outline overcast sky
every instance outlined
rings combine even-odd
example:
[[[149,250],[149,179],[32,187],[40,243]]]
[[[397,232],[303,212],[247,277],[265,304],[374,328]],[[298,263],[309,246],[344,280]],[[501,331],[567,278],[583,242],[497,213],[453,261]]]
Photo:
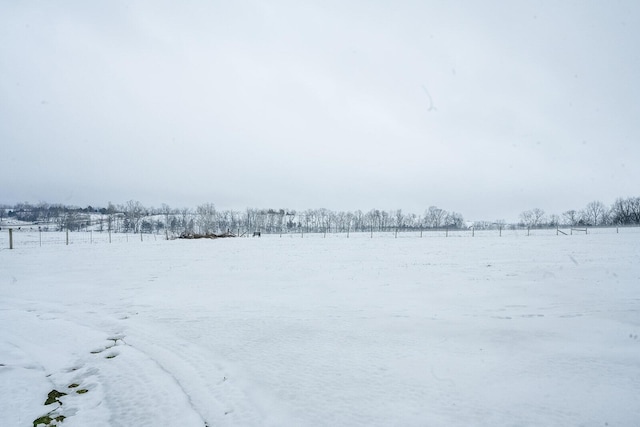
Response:
[[[148,206],[192,207],[212,201],[219,209],[270,208],[353,210],[398,209],[420,214],[431,205],[462,213],[467,220],[516,220],[521,211],[538,207],[550,214],[583,207],[594,199],[610,204],[618,197],[640,196],[640,1],[185,1],[44,1],[0,2],[0,202],[43,201],[87,206],[138,200]]]

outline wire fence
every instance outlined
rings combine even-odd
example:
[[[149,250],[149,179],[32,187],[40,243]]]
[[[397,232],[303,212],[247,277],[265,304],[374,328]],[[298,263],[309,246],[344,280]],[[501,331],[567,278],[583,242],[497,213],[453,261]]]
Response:
[[[0,231],[0,249],[11,249],[23,247],[37,247],[57,245],[80,245],[103,244],[133,243],[138,242],[163,240],[167,238],[166,235],[138,233],[140,234],[89,231],[48,231],[32,230],[25,228],[9,228],[3,227]]]
[[[483,229],[467,228],[463,229],[431,228],[420,230],[397,230],[393,229],[350,232],[334,232],[324,231],[285,233],[261,234],[269,236],[296,238],[397,238],[447,238],[476,237],[480,238],[495,237],[558,236],[574,236],[596,234],[624,234],[634,233],[640,237],[640,226],[574,227],[555,227],[533,228],[509,226],[502,228]]]
[[[404,239],[409,238],[458,238],[519,237],[554,236],[562,237],[583,236],[594,234],[637,234],[640,239],[640,227],[636,226],[610,227],[572,227],[540,228],[510,227],[478,230],[473,228],[465,229],[447,229],[401,230],[378,230],[351,232],[319,232],[307,233],[302,231],[265,234],[261,233],[261,237],[274,238],[356,238],[360,239],[367,238],[377,239],[384,238]],[[58,245],[91,245],[137,243],[173,239],[177,237],[168,234],[152,233],[117,233],[105,231],[45,231],[24,227],[11,228],[3,227],[0,231],[0,249],[29,248]],[[253,238],[253,233],[242,233],[241,238]]]

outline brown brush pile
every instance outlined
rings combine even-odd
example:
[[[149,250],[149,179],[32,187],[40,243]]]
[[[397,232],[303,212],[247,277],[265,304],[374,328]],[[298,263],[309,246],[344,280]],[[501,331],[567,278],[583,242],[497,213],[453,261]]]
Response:
[[[183,239],[200,239],[205,238],[212,239],[221,238],[236,237],[235,235],[229,232],[221,234],[208,233],[204,234],[192,233],[182,233],[182,234],[178,236],[178,238]]]

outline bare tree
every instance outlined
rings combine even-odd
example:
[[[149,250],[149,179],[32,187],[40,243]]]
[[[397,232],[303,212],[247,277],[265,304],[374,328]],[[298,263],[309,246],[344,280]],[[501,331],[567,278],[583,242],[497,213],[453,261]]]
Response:
[[[640,197],[626,198],[628,199],[619,198],[615,201],[610,210],[610,220],[616,224],[640,224]]]
[[[180,225],[184,233],[192,233],[194,230],[194,222],[192,216],[191,210],[188,208],[182,208],[180,211]]]
[[[199,229],[200,233],[207,234],[211,233],[215,231],[214,227],[216,216],[216,211],[214,203],[208,203],[199,206],[196,208],[197,222]]]
[[[146,211],[143,205],[138,201],[129,200],[125,205],[124,208],[125,217],[128,222],[130,227],[134,233],[138,233],[140,230],[140,226],[142,218],[146,215]]]
[[[65,230],[76,231],[80,229],[82,225],[82,219],[77,209],[67,208],[64,212],[62,217],[61,230]]]
[[[365,214],[360,210],[356,210],[354,213],[354,218],[353,216],[354,224],[354,230],[362,231],[366,228],[364,224],[365,219]]]
[[[575,210],[569,210],[562,213],[563,218],[566,225],[575,226],[579,221],[579,213]]]
[[[355,216],[354,214],[350,212],[346,212],[344,218],[345,222],[344,225],[346,226],[346,230],[349,231],[351,230],[354,220]]]
[[[630,217],[631,217],[629,207],[625,199],[619,197],[614,203],[611,208],[611,218],[614,224],[625,224],[629,223]]]
[[[381,218],[381,211],[377,209],[373,209],[366,214],[365,213],[364,220],[364,225],[368,228],[372,229],[377,230],[381,229],[382,225]]]
[[[247,231],[252,231],[250,230],[258,231],[255,227],[255,221],[257,209],[248,208],[246,209],[245,220],[245,227]]]
[[[390,227],[392,218],[392,216],[389,212],[385,211],[380,211],[380,230],[386,230]]]
[[[425,220],[427,225],[433,228],[439,228],[442,224],[447,215],[446,211],[435,206],[430,206],[425,213]]]
[[[464,219],[462,215],[462,214],[455,212],[449,212],[451,213],[447,213],[447,215],[445,219],[445,225],[448,227],[456,228],[461,229],[459,228],[464,228]]]
[[[397,209],[394,216],[395,223],[395,227],[396,229],[400,229],[404,228],[405,222],[405,218],[403,214],[402,209]]]
[[[530,210],[522,212],[520,215],[520,218],[523,224],[529,227],[536,227],[542,225],[544,219],[545,211],[539,208],[535,208]]]
[[[630,212],[631,219],[632,223],[636,224],[640,224],[640,197],[629,198],[628,200]]]
[[[407,227],[414,229],[418,228],[420,225],[420,220],[418,216],[414,213],[410,213],[405,215],[405,219],[404,220]]]
[[[164,202],[161,206],[160,212],[162,215],[164,219],[164,223],[165,229],[169,230],[171,227],[171,220],[173,216],[174,212],[170,207],[170,206],[165,203]]]
[[[607,212],[607,208],[602,202],[598,201],[593,201],[588,203],[583,212],[584,221],[588,224],[594,226],[600,225],[604,223],[606,218]]]

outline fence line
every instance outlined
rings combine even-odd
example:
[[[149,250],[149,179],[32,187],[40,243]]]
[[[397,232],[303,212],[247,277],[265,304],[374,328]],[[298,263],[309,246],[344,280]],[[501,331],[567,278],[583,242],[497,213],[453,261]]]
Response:
[[[577,228],[569,226],[559,227],[530,228],[526,227],[506,227],[487,229],[476,229],[472,227],[465,229],[435,228],[427,228],[420,230],[410,230],[394,229],[359,231],[350,230],[337,232],[332,232],[321,230],[312,232],[306,231],[262,233],[263,236],[271,236],[293,238],[379,238],[409,238],[460,237],[516,237],[557,236],[561,237],[566,236],[592,234],[640,233],[640,226],[624,226],[587,227]]]
[[[412,238],[485,238],[489,237],[510,238],[515,237],[558,236],[558,238],[568,238],[593,234],[640,233],[640,226],[610,227],[590,227],[576,228],[568,226],[564,227],[547,228],[505,227],[493,229],[450,229],[446,228],[436,229],[410,230],[393,229],[383,230],[332,232],[326,231],[312,232],[268,233],[262,232],[261,235],[273,238],[353,238],[362,239],[391,238],[395,239]],[[57,245],[90,245],[94,244],[129,243],[172,239],[176,237],[168,234],[146,233],[116,233],[105,231],[41,231],[22,228],[11,228],[3,227],[0,231],[0,249],[7,249],[25,247],[37,247]],[[252,234],[246,233],[241,233],[240,238],[252,238]]]
[[[4,227],[0,232],[0,249],[11,249],[23,247],[37,247],[57,245],[100,244],[121,243],[166,240],[165,234],[156,234],[140,233],[136,234],[126,233],[114,233],[106,231],[101,232],[95,231],[37,231],[19,228],[10,228]]]

